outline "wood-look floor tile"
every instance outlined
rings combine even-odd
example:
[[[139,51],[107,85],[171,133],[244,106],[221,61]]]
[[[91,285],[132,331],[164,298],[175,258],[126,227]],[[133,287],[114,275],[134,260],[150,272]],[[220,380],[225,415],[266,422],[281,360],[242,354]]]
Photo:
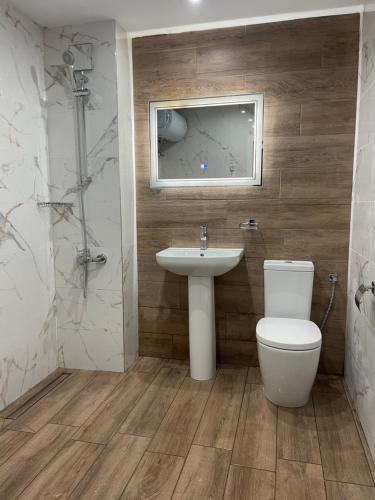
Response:
[[[131,370],[143,372],[148,373],[155,374],[159,371],[163,364],[163,360],[159,358],[153,357],[140,357],[134,364],[131,368]]]
[[[276,461],[276,440],[277,410],[276,406],[269,402],[264,395],[263,386],[254,384],[250,384],[246,386],[233,452],[232,463],[236,465],[240,465],[272,471],[275,471]]]
[[[154,374],[137,371],[129,371],[124,378],[115,388],[110,395],[85,422],[75,435],[74,439],[102,444],[106,444],[135,406],[154,378]]]
[[[87,384],[81,392],[77,394],[51,421],[55,423],[74,426],[81,426],[86,420],[100,405],[109,395],[113,391],[117,384],[121,381],[123,374],[119,373],[107,372],[109,373],[99,373]]]
[[[9,430],[7,430],[0,434],[0,465],[10,458],[21,446],[25,445],[28,440],[34,435],[30,433],[25,433]]]
[[[158,374],[118,431],[127,434],[132,434],[149,437],[153,437],[167,412],[172,402],[188,371],[188,366],[168,366],[161,368]]]
[[[197,381],[190,378],[186,378],[166,415],[159,428],[150,445],[150,450],[155,452],[166,453],[174,455],[185,456],[187,455],[192,442],[210,392],[212,387],[213,381]]]
[[[223,496],[227,476],[230,463],[230,451],[200,446],[193,445],[190,450],[174,493],[173,499],[184,500],[199,500],[204,499],[221,500]]]
[[[22,430],[31,432],[35,432],[41,429],[48,422],[73,398],[87,385],[94,376],[94,372],[86,371],[72,373],[69,378],[59,385],[50,393],[44,397],[18,418],[8,427],[15,430]]]
[[[244,390],[246,380],[247,368],[240,370],[220,369],[217,374],[216,379],[209,398],[201,421],[194,439],[195,444],[231,450],[233,446]]]
[[[247,384],[255,384],[262,385],[263,383],[261,375],[260,368],[258,367],[252,367],[252,366],[248,368]]]
[[[225,492],[224,500],[274,500],[275,494],[275,472],[253,469],[247,467],[231,466],[230,469]]]
[[[69,498],[69,500],[117,500],[121,495],[130,478],[142,457],[149,443],[149,438],[116,434],[110,441],[92,467],[82,480]]]
[[[306,406],[299,408],[278,408],[277,444],[278,458],[296,461],[307,462],[317,464],[321,463],[319,444],[316,426],[314,410],[311,399]]]
[[[326,481],[327,500],[375,500],[375,488],[373,487],[364,486],[346,483],[341,483]]]
[[[327,392],[344,393],[344,388],[343,383],[341,377],[328,375],[318,374],[315,380],[312,390],[313,393],[318,392]]]
[[[67,426],[61,426],[54,424],[47,424],[44,428],[32,436],[30,440],[10,457],[0,468],[0,499],[8,500],[16,498],[35,477],[67,443],[73,435],[75,429]]]
[[[325,393],[321,392],[315,392],[313,396],[323,469],[325,479],[373,486],[373,481],[366,458],[346,396],[342,393],[330,392]]]
[[[146,452],[136,470],[133,476],[125,490],[121,498],[124,500],[139,500],[149,498],[163,500],[167,500],[171,498],[182,468],[184,463],[184,458],[156,453]]]
[[[13,422],[14,421],[10,419],[0,418],[0,431],[1,431],[6,428],[9,424]]]
[[[78,483],[84,476],[99,455],[103,447],[102,445],[80,442],[71,441],[68,445],[63,448],[43,470],[37,477],[23,492],[19,499],[28,500],[38,500],[47,498],[54,499],[67,499],[70,495]]]
[[[276,500],[326,500],[323,474],[321,465],[304,463],[278,459],[277,463],[276,482]]]

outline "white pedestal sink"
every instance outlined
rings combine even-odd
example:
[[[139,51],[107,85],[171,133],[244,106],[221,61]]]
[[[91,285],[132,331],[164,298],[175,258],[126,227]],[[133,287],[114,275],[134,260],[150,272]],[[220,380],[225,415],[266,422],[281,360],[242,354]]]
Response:
[[[207,380],[213,378],[216,372],[216,347],[214,293],[214,277],[224,274],[237,266],[243,255],[243,249],[228,249],[210,248],[204,251],[197,248],[175,248],[171,247],[156,254],[156,261],[162,267],[175,274],[188,276],[189,298],[189,331],[190,365],[191,378],[198,380]]]

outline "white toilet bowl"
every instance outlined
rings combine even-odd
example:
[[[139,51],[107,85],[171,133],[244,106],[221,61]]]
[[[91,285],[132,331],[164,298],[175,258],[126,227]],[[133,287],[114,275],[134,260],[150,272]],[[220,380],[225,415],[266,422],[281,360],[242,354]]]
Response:
[[[317,371],[320,355],[322,338],[320,330],[317,325],[309,320],[289,318],[265,317],[258,322],[256,329],[259,363],[266,397],[275,404],[286,407],[297,407],[305,405],[309,399],[311,390]]]

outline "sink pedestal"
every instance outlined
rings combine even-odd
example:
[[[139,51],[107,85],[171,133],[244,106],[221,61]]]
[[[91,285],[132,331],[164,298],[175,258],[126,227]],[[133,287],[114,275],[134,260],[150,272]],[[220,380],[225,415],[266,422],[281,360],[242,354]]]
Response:
[[[189,276],[188,279],[189,303],[189,336],[190,358],[190,370],[192,378],[198,380],[208,380],[214,378],[216,373],[216,346],[215,323],[214,290],[214,278],[210,276],[199,277]]]

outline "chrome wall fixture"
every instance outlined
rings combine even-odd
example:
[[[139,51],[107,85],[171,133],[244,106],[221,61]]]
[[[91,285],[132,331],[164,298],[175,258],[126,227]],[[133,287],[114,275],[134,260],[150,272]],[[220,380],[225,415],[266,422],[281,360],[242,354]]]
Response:
[[[82,282],[83,286],[83,294],[85,298],[87,297],[88,275],[88,264],[93,263],[104,264],[108,261],[106,255],[100,254],[95,257],[91,255],[91,252],[88,246],[85,201],[85,191],[92,181],[91,177],[88,176],[87,161],[86,128],[86,109],[87,99],[90,95],[90,91],[86,86],[89,80],[85,72],[93,70],[92,53],[92,44],[77,44],[75,45],[70,45],[68,50],[63,53],[63,59],[65,63],[69,67],[71,76],[72,91],[74,98],[74,112],[75,124],[76,150],[78,169],[78,180],[80,207],[80,215],[83,244],[83,248],[78,250],[77,261],[83,270]]]
[[[366,292],[371,291],[372,294],[375,295],[375,283],[373,280],[371,284],[372,285],[368,285],[360,284],[355,294],[355,303],[358,309],[360,310],[360,306],[362,302],[363,296]]]
[[[208,242],[208,237],[207,226],[205,225],[201,225],[200,228],[200,249],[203,250],[207,250]]]
[[[245,219],[245,221],[239,224],[239,228],[245,230],[257,230],[258,228],[258,223],[253,219],[247,218],[249,219]]]
[[[61,208],[69,208],[69,209],[73,207],[73,203],[61,202],[38,202],[37,205],[38,207],[43,208],[52,208],[56,209]]]

